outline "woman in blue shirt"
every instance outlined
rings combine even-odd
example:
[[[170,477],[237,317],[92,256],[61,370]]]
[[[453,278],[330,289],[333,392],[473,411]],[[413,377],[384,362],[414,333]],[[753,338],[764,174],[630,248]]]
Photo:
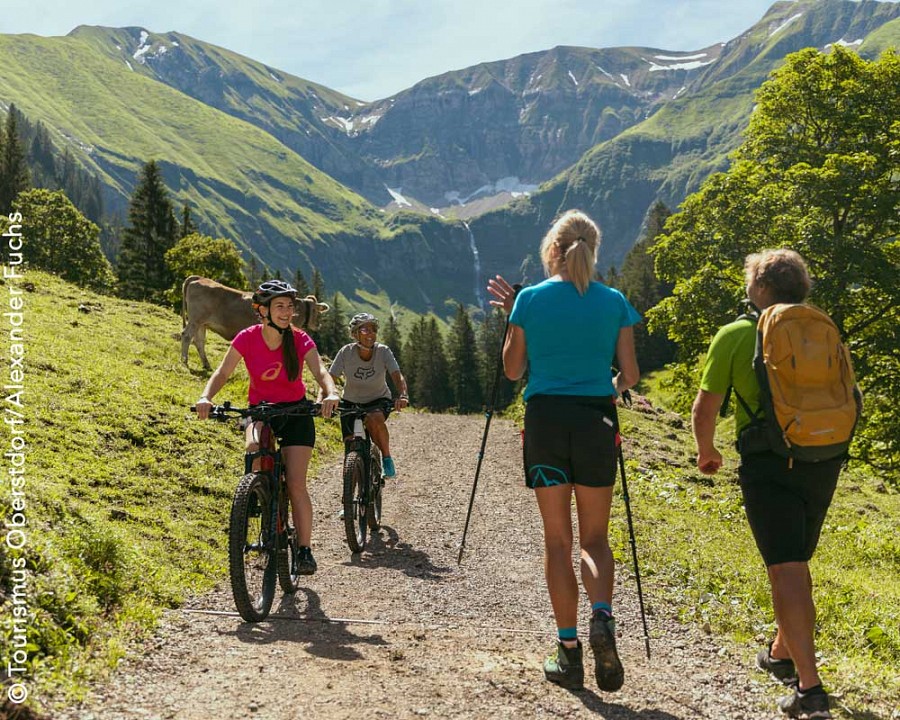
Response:
[[[555,651],[544,663],[545,678],[573,690],[583,686],[582,646],[577,638],[578,584],[572,561],[573,529],[570,504],[574,493],[578,518],[582,582],[592,605],[589,636],[595,659],[595,677],[600,690],[617,691],[623,684],[624,672],[616,650],[612,602],[614,563],[608,540],[608,524],[617,467],[615,396],[635,385],[639,378],[632,327],[641,317],[621,293],[593,279],[601,233],[594,222],[582,212],[573,209],[559,217],[541,242],[540,255],[548,279],[517,294],[500,275],[487,284],[495,305],[511,313],[502,355],[506,377],[517,381],[528,369],[524,438],[525,485],[534,489],[543,524],[545,543],[545,574],[559,635]],[[619,371],[614,377],[609,371],[614,359]]]

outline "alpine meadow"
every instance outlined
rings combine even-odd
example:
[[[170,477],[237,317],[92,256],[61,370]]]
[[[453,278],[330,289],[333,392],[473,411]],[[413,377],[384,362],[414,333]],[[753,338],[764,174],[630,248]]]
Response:
[[[900,716],[900,96],[900,3],[874,0],[775,1],[761,19],[738,36],[692,52],[639,47],[557,47],[428,77],[389,98],[365,102],[180,32],[80,25],[64,37],[0,34],[0,225],[3,236],[3,325],[0,336],[4,421],[0,524],[0,718],[96,717],[89,704],[136,658],[150,658],[157,632],[190,602],[228,586],[231,499],[243,472],[243,433],[233,424],[198,421],[191,409],[210,377],[193,347],[181,362],[184,278],[201,275],[246,293],[273,277],[328,306],[310,333],[326,365],[350,339],[346,326],[353,313],[370,312],[380,319],[379,340],[392,348],[408,384],[410,413],[425,445],[458,459],[453,437],[428,435],[435,418],[486,413],[485,440],[493,412],[520,429],[524,422],[523,382],[502,381],[499,357],[508,320],[487,301],[488,277],[528,286],[544,279],[538,245],[555,218],[575,208],[595,218],[602,234],[596,277],[621,291],[644,318],[634,329],[641,375],[632,404],[618,406],[629,492],[616,485],[609,543],[629,594],[638,557],[653,642],[674,653],[668,621],[712,639],[737,669],[728,693],[774,693],[753,668],[755,654],[776,632],[770,588],[742,506],[732,409],[716,423],[726,465],[713,478],[698,471],[690,413],[712,336],[746,309],[744,258],[768,248],[793,248],[806,260],[813,281],[809,302],[829,314],[849,350],[864,406],[813,561],[817,661],[837,719],[894,720]],[[308,484],[321,490],[344,451],[339,422],[318,417]],[[348,622],[383,624],[385,640],[423,648],[448,627],[488,628],[463,614],[398,637],[363,605]],[[430,483],[471,485],[436,462],[429,477],[389,480],[385,514],[396,497],[428,503]],[[571,716],[692,718],[689,706],[652,710],[581,699]],[[509,659],[484,661],[484,693],[507,692],[521,680]],[[214,399],[245,407],[249,380],[242,365]],[[446,604],[467,585],[455,565],[422,580],[445,583]],[[383,552],[408,552],[427,567],[428,547],[409,548],[399,526]],[[230,343],[210,331],[205,348],[215,369]],[[707,668],[684,668],[685,687],[702,696]],[[314,535],[340,533],[339,520],[317,514]],[[345,668],[368,662],[367,649],[337,657]],[[634,516],[635,537],[616,516],[623,499]],[[413,651],[391,646],[387,665],[408,663]],[[365,559],[348,554],[341,568],[365,573]],[[400,704],[396,717],[441,713]],[[440,509],[455,538],[458,508]],[[252,632],[236,621],[230,633],[245,643]],[[482,717],[475,702],[455,716]],[[450,642],[434,656],[455,662]],[[538,702],[528,708],[536,716],[556,707]],[[508,512],[497,503],[479,521]],[[305,370],[311,400],[318,385]],[[517,476],[507,492],[524,491]]]

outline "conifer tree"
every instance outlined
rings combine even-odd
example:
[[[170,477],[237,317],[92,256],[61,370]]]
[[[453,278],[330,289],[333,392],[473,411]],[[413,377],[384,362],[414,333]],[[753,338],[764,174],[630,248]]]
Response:
[[[182,219],[179,227],[179,231],[178,235],[179,239],[198,232],[196,224],[193,221],[191,210],[189,206],[185,203],[182,209]]]
[[[298,297],[304,297],[310,294],[310,286],[300,268],[295,269],[294,286],[298,293]]]
[[[172,273],[165,262],[165,253],[174,246],[177,232],[177,221],[158,166],[152,159],[144,167],[131,199],[129,210],[129,224],[123,235],[119,261],[119,292],[125,298],[164,302],[164,293],[173,283]]]
[[[30,176],[26,156],[18,130],[19,114],[14,105],[10,105],[4,128],[2,144],[0,151],[0,213],[7,214],[11,209],[13,201],[20,192],[31,187]]]
[[[389,314],[381,333],[380,342],[388,346],[391,350],[404,375],[406,374],[404,362],[402,343],[402,335],[399,327],[393,314]],[[399,390],[394,384],[392,376],[388,375],[387,381],[392,393],[395,397],[399,394]]]
[[[420,316],[410,329],[402,348],[403,365],[401,367],[406,378],[411,405],[420,405],[420,398],[418,392],[418,380],[420,361],[427,333],[427,320],[424,316]]]
[[[448,376],[452,397],[452,403],[459,413],[468,413],[481,410],[483,397],[479,374],[475,333],[470,317],[463,305],[459,303],[447,343]]]
[[[451,394],[447,359],[444,350],[444,345],[436,319],[433,317],[429,320],[423,318],[423,323],[418,340],[422,346],[415,349],[415,373],[416,404],[426,407],[434,411],[446,410],[451,405]]]
[[[319,330],[315,333],[310,333],[317,345],[318,350],[323,356],[334,357],[338,350],[349,341],[346,316],[339,294],[335,293],[332,297],[329,311],[323,314]]]
[[[521,383],[513,383],[507,380],[503,374],[500,359],[500,353],[506,326],[506,315],[496,307],[493,312],[487,315],[478,332],[479,361],[480,375],[485,401],[489,402],[494,392],[494,385],[498,382],[495,410],[506,408],[515,397]]]
[[[325,296],[325,283],[321,274],[317,268],[314,268],[312,276],[312,294],[318,299],[323,299]]]
[[[251,255],[245,271],[249,289],[254,290],[262,283],[265,273],[265,268],[261,267],[259,261],[255,255]]]

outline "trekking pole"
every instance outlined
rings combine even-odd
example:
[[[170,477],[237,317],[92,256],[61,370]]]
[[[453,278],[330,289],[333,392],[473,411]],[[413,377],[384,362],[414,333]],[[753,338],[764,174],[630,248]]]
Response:
[[[509,328],[509,315],[507,315],[503,333],[499,348],[496,372],[489,405],[486,411],[486,421],[478,457],[474,479],[462,538],[457,561],[460,566],[464,550],[466,537],[473,508],[476,490],[485,450],[489,429],[497,399],[500,383],[502,379],[503,361],[503,349]],[[517,295],[523,286],[514,283],[513,288]]]
[[[625,502],[626,514],[635,573],[640,610],[644,634],[645,649],[648,660],[651,658],[649,634],[645,612],[635,537],[626,478],[621,436],[617,429],[615,441],[617,448],[618,460],[621,473],[624,502]]]

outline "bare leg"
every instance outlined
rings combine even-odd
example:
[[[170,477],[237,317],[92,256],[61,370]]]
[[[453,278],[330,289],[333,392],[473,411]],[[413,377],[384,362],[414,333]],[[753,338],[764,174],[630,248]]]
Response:
[[[613,555],[608,542],[608,529],[613,487],[591,487],[575,485],[576,507],[578,515],[581,552],[581,568],[582,582],[592,604],[598,602],[604,602],[611,605],[614,581],[614,564]]]
[[[571,483],[549,487],[537,488],[535,492],[544,527],[545,557],[545,576],[556,621],[558,627],[573,627],[577,625],[578,585],[572,562],[573,533],[571,519],[571,507],[572,487]]]
[[[380,450],[383,456],[391,457],[389,442],[389,432],[385,420],[384,414],[378,411],[367,414],[366,419],[366,426],[372,439]]]
[[[307,474],[309,462],[312,454],[312,448],[305,446],[289,446],[282,448],[282,454],[285,460],[287,485],[292,507],[292,515],[300,545],[311,547],[311,537],[313,513],[311,500],[307,486]]]
[[[773,657],[783,658],[789,655],[794,662],[798,673],[801,687],[805,689],[821,683],[816,667],[814,635],[816,613],[812,595],[812,584],[807,562],[789,562],[770,566],[768,570],[778,630],[772,649]]]

